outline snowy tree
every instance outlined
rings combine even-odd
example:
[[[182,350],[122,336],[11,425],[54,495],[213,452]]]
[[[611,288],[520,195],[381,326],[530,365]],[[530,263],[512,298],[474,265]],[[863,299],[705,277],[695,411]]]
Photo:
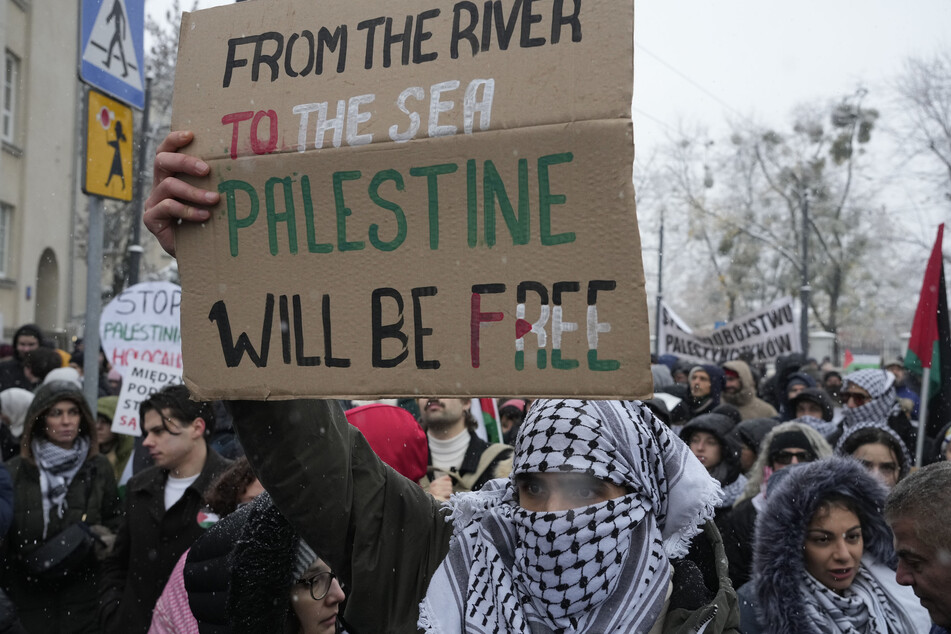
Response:
[[[925,160],[929,174],[942,191],[946,200],[951,202],[951,51],[945,51],[929,59],[921,58],[911,58],[906,61],[904,68],[895,83],[902,119],[897,127],[902,146],[910,155]]]
[[[707,302],[720,301],[719,313],[728,319],[784,295],[799,296],[804,265],[812,292],[809,299],[810,319],[824,330],[836,333],[869,317],[861,285],[874,281],[864,265],[881,243],[881,235],[877,228],[884,212],[875,206],[871,182],[859,178],[867,162],[865,152],[878,118],[878,112],[863,105],[864,90],[827,107],[803,106],[796,110],[789,130],[777,130],[746,123],[735,124],[727,142],[717,144],[702,135],[687,135],[672,145],[667,170],[672,200],[678,203],[683,227],[698,249],[684,256],[697,271],[687,289],[692,299],[698,295]],[[803,235],[808,243],[808,257],[803,260]]]

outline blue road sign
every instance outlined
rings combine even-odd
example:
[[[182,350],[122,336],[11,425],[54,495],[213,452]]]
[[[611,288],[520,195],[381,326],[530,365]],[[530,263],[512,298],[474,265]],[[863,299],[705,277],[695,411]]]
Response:
[[[144,106],[145,80],[144,39],[144,0],[82,0],[80,51],[80,76],[83,81],[118,100],[141,110]]]

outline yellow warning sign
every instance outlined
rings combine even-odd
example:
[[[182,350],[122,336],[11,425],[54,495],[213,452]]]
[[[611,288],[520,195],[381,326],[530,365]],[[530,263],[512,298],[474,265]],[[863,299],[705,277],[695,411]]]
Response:
[[[83,182],[83,190],[86,194],[128,201],[132,200],[134,179],[133,168],[133,117],[131,108],[90,88],[87,99],[85,168]]]

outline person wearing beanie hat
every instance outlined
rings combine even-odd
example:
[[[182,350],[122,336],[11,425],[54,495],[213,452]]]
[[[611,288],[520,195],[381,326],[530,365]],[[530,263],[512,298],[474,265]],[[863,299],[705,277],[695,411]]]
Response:
[[[503,435],[502,442],[507,445],[513,446],[520,426],[525,414],[526,404],[525,399],[508,399],[500,404],[499,409],[499,414]]]
[[[758,418],[774,418],[778,413],[774,407],[757,396],[756,383],[752,371],[747,363],[741,360],[734,360],[723,364],[725,379],[723,401],[737,408],[743,420]]]
[[[97,553],[90,550],[83,559],[64,572],[66,578],[48,579],[28,568],[26,562],[37,549],[75,524],[83,522],[98,535],[109,538],[118,526],[120,511],[115,478],[109,461],[99,453],[95,433],[95,421],[83,394],[70,383],[53,382],[38,388],[26,415],[19,454],[6,464],[12,477],[15,494],[14,520],[6,539],[6,556],[2,557],[3,577],[26,631],[45,633],[97,631],[98,584],[100,569]]]
[[[785,468],[792,464],[812,462],[832,455],[832,448],[820,434],[809,426],[798,422],[787,422],[776,425],[762,441],[757,459],[750,471],[746,488],[735,504],[732,512],[721,525],[729,564],[730,576],[735,588],[749,581],[751,573],[754,530],[757,516],[765,507],[767,496],[767,485],[772,474]]]
[[[125,434],[117,434],[112,431],[112,423],[117,408],[118,396],[99,397],[97,404],[97,440],[100,453],[108,459],[113,468],[118,483],[129,459],[131,458],[135,443],[135,437]]]
[[[250,504],[246,521],[231,556],[231,578],[228,602],[228,613],[234,631],[244,634],[332,634],[338,631],[340,605],[346,596],[335,576],[309,545],[298,535],[273,503],[269,494],[265,491]]]
[[[690,371],[688,378],[688,382],[690,390],[687,402],[691,418],[710,412],[719,405],[724,383],[724,375],[719,366],[706,364],[693,367]]]

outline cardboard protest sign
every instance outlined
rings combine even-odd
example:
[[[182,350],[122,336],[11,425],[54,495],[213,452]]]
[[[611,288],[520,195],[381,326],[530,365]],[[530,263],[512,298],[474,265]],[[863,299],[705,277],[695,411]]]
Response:
[[[633,6],[630,1],[518,0],[447,5],[410,0],[394,8],[365,0],[345,3],[242,3],[183,15],[173,107],[173,128],[194,130],[196,139],[186,150],[208,161],[212,175],[196,183],[223,196],[207,224],[180,227],[175,240],[183,286],[182,320],[186,385],[202,398],[284,398],[296,396],[480,395],[642,397],[651,393],[646,302],[631,174],[633,151],[631,120]]]
[[[100,320],[100,340],[107,359],[126,378],[131,363],[136,360],[174,367],[181,373],[182,364],[180,319],[181,287],[170,282],[157,281],[136,284],[120,292],[103,310]]]
[[[141,436],[141,427],[139,419],[139,406],[150,396],[168,385],[182,384],[182,375],[180,369],[165,365],[144,362],[133,358],[127,366],[118,400],[117,407],[112,423],[112,432],[135,436]]]
[[[705,333],[691,332],[667,304],[662,302],[657,355],[672,354],[692,362],[719,364],[751,355],[754,362],[773,362],[780,356],[801,352],[798,315],[794,309],[792,297],[784,297],[763,309],[743,315],[710,332]]]

